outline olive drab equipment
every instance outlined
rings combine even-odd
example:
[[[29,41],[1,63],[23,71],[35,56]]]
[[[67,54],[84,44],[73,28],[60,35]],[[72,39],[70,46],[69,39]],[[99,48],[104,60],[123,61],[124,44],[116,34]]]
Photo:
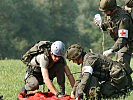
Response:
[[[117,7],[117,5],[116,0],[100,0],[99,9],[100,11],[113,10]]]
[[[42,53],[47,50],[51,50],[50,49],[52,42],[48,41],[39,41],[31,47],[23,56],[22,54],[21,60],[24,64],[29,65],[30,62],[33,57],[37,55]]]
[[[130,8],[132,8],[133,6],[133,0],[123,0],[125,1],[125,5]]]

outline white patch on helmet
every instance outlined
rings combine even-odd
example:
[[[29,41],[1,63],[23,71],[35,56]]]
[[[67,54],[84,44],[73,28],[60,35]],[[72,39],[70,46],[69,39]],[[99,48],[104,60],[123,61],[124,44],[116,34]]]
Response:
[[[90,73],[92,76],[93,70],[94,69],[90,66],[84,66],[82,69],[82,74],[86,72]]]
[[[119,31],[118,29],[118,36],[121,37],[128,38],[128,30],[124,29],[120,29]]]

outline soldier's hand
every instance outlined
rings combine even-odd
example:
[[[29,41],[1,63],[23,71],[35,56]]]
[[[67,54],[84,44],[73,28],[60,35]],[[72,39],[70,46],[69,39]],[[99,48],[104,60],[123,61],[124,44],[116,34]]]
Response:
[[[110,49],[105,51],[104,50],[103,55],[107,57],[113,53],[113,51],[112,53],[113,49]]]
[[[60,92],[59,91],[56,95],[56,97],[60,98],[64,97],[64,94]]]
[[[94,23],[100,28],[101,28],[102,20],[100,14],[96,14],[94,18]]]
[[[99,21],[94,18],[94,22],[100,29],[101,26]]]

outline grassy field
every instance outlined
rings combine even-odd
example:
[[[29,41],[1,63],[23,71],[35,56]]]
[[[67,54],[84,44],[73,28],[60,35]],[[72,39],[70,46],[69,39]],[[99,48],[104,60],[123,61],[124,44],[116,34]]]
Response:
[[[21,87],[23,86],[24,82],[23,80],[25,75],[26,66],[19,60],[0,60],[0,95],[3,95],[4,99],[5,100],[17,100],[17,96],[19,92]],[[71,63],[72,62],[68,62],[69,67],[70,66],[72,67],[70,67],[73,73],[80,71],[80,67],[76,65]],[[69,94],[70,94],[71,88],[71,87],[66,77],[66,93]],[[133,94],[130,95],[130,96],[125,99],[127,100],[132,100],[133,96]],[[78,75],[79,74],[74,74],[75,79],[77,79]],[[43,88],[41,85],[39,91],[42,91],[43,89]],[[131,65],[133,68],[133,58],[132,61]],[[55,85],[56,83],[56,78],[54,81]],[[55,86],[58,88],[58,85]],[[45,89],[46,91],[46,88]]]

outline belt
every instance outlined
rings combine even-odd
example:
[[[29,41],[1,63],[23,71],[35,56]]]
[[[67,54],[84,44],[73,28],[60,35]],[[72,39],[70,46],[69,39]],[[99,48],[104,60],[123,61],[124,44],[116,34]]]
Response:
[[[27,71],[32,72],[41,72],[41,68],[37,66],[29,66]]]

